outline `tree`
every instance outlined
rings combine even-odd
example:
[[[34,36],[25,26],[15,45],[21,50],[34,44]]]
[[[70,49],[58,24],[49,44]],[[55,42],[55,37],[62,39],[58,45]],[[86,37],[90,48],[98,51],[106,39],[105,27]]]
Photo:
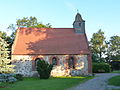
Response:
[[[4,32],[0,31],[0,37],[5,40],[9,45],[11,40],[10,36],[7,36],[6,32]]]
[[[6,41],[0,37],[0,73],[10,73],[14,72],[14,68],[13,70],[14,65],[10,65],[11,60],[7,58],[9,57],[9,52],[7,46],[8,48],[8,45]]]
[[[112,55],[117,56],[115,55],[120,55],[120,36],[112,36],[110,39],[109,43],[110,47],[109,49],[110,49]]]
[[[104,53],[105,54],[107,46],[105,39],[104,33],[101,29],[96,33],[94,33],[90,41],[90,44],[91,50],[94,56],[93,55],[94,59],[99,59],[98,60],[98,62],[100,62],[104,61],[103,58]],[[95,61],[97,60],[93,60]]]
[[[106,55],[107,53],[107,57],[106,58],[107,62],[111,64],[112,70],[120,70],[120,36],[113,36],[111,37],[110,38],[110,39],[108,43],[108,47],[107,51]]]
[[[45,25],[39,22],[38,22],[36,17],[31,17],[33,16],[29,17],[23,17],[23,19],[18,19],[16,22],[17,26],[20,27],[30,27],[43,28],[41,27],[47,28],[51,28],[51,27],[50,23],[49,23]]]
[[[4,32],[0,31],[0,37],[6,41],[8,43],[6,44],[10,44],[8,45],[9,51],[12,44],[12,38],[9,36],[7,36],[6,32]]]
[[[108,47],[106,55],[108,56],[106,58],[108,62],[110,62],[110,60],[120,60],[120,36],[114,36],[110,37],[110,39],[108,43]]]
[[[12,41],[11,37],[9,36],[7,36],[6,32],[4,32],[0,31],[0,37],[9,45],[7,47],[9,51],[10,51],[11,51]],[[11,58],[10,54],[12,53],[10,52],[9,53],[9,60]]]
[[[10,43],[10,48],[12,46],[14,39],[16,35],[16,31],[18,27],[26,27],[39,28],[51,28],[51,24],[49,23],[45,25],[39,22],[38,21],[36,17],[35,17],[29,16],[31,17],[23,17],[22,19],[18,19],[16,22],[16,24],[10,24],[7,29],[12,31],[12,34],[10,36],[10,40],[11,38]]]

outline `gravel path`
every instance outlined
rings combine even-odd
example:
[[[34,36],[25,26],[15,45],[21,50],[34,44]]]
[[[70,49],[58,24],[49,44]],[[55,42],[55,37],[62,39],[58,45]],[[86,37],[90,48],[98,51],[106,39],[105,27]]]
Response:
[[[116,73],[106,73],[102,74],[96,74],[96,77],[90,80],[88,80],[88,81],[73,88],[69,89],[70,90],[107,90],[120,89],[120,87],[113,86],[107,85],[107,80],[112,77],[118,75],[120,75],[120,74]]]

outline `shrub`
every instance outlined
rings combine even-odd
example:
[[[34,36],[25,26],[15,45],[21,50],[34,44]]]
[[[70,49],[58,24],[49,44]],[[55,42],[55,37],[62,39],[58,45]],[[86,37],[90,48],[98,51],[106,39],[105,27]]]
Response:
[[[45,61],[43,60],[39,60],[37,63],[37,70],[40,77],[40,79],[48,79],[50,76],[51,71],[53,66]]]
[[[112,60],[114,61],[110,62],[112,70],[120,70],[120,60]]]
[[[21,74],[16,74],[15,77],[17,80],[22,81],[23,79],[23,75]]]
[[[14,77],[14,74],[0,74],[0,82],[7,82],[12,83],[18,80]]]
[[[111,71],[110,66],[109,64],[105,63],[93,63],[92,67],[93,73],[101,73],[110,72]]]

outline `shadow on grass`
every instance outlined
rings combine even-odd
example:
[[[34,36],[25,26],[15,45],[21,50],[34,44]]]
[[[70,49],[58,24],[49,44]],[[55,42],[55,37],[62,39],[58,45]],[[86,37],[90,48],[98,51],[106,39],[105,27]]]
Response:
[[[7,88],[0,88],[0,90],[22,90],[22,89],[29,90],[64,90],[75,86],[88,80],[94,78],[92,77],[51,77],[48,79],[44,79],[29,77],[30,78],[26,77],[22,80],[24,81],[20,81],[16,82],[15,83],[10,85],[11,87],[9,89]]]

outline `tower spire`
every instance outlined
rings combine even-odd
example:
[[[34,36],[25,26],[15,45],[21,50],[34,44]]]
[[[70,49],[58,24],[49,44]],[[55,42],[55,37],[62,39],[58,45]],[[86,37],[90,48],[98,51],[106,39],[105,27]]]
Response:
[[[81,16],[80,13],[77,13],[76,18],[75,16],[75,21],[79,21],[80,22],[84,21]]]
[[[77,15],[75,17],[75,21],[73,23],[73,28],[74,28],[76,33],[85,33],[85,22],[82,18],[79,12],[78,11],[77,9]]]

